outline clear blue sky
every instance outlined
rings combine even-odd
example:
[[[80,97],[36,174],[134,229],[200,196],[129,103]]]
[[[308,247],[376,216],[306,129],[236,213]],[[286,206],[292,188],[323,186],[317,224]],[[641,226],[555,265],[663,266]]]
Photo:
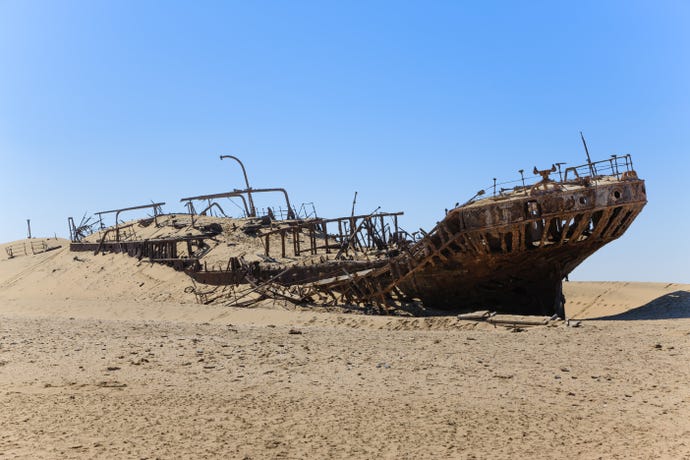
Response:
[[[627,234],[589,259],[571,279],[690,282],[690,6],[687,1],[483,2],[266,2],[58,1],[0,0],[0,242],[25,237],[27,218],[31,218],[34,235],[67,235],[67,216],[164,200],[168,211],[180,210],[179,197],[226,191],[244,185],[237,165],[219,161],[219,154],[235,154],[245,161],[253,187],[285,186],[296,203],[314,201],[321,216],[348,215],[354,190],[359,192],[358,211],[405,210],[404,227],[430,229],[448,208],[491,183],[491,178],[515,179],[519,169],[545,168],[558,161],[579,165],[585,160],[578,133],[584,130],[593,158],[631,152],[639,175],[647,180],[649,204]]]

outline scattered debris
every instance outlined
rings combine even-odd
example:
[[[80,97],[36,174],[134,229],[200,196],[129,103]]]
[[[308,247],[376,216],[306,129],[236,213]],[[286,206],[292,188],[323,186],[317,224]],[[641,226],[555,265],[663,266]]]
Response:
[[[97,382],[96,386],[104,388],[123,388],[127,387],[127,384],[119,382],[120,381],[102,381],[98,383]]]

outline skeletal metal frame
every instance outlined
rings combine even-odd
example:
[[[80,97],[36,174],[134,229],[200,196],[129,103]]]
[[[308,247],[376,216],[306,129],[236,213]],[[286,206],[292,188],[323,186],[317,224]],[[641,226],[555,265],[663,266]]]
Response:
[[[130,207],[97,212],[95,214],[99,216],[99,221],[102,229],[104,228],[103,225],[102,216],[105,214],[115,213],[115,223],[116,241],[119,241],[119,215],[123,212],[152,208],[153,212],[153,217],[155,225],[158,226],[157,218],[160,210],[162,206],[166,204],[165,202],[160,202],[158,203],[153,203],[144,205],[134,206]]]

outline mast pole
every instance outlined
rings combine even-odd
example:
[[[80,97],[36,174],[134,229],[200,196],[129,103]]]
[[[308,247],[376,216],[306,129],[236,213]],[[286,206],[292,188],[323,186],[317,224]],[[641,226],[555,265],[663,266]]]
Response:
[[[583,143],[587,158],[587,161],[591,176],[594,177],[595,175],[594,170],[588,150],[588,148],[584,137],[582,131],[580,131],[581,138]]]

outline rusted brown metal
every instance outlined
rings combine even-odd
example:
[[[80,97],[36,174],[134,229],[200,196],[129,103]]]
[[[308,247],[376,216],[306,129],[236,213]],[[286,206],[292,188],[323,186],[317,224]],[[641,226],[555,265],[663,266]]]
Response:
[[[249,210],[248,217],[256,217],[256,212],[253,200],[251,193],[251,188],[249,184],[248,178],[244,164],[237,157],[230,155],[221,155],[220,158],[222,160],[227,158],[235,160],[240,166],[242,170],[245,181],[248,198],[249,204]]]
[[[209,201],[221,198],[239,198],[243,201],[246,217],[256,217],[256,209],[254,208],[253,201],[248,199],[251,194],[262,193],[271,193],[275,192],[282,193],[286,202],[288,219],[295,219],[295,213],[291,206],[287,191],[283,188],[272,188],[238,190],[234,190],[230,192],[226,192],[182,198],[179,202],[189,202],[206,200]],[[249,207],[247,205],[247,200],[249,200]],[[244,195],[247,195],[247,199],[245,199]],[[209,207],[214,204],[212,202]]]
[[[631,168],[630,156],[624,156],[623,162],[606,160],[565,170],[577,173],[574,180],[553,181],[548,176],[557,169],[538,171],[543,180],[534,186],[515,188],[512,193],[475,201],[450,211],[436,227],[406,252],[389,260],[386,266],[366,273],[358,279],[359,300],[374,302],[397,287],[410,297],[420,298],[427,306],[448,309],[462,309],[483,307],[523,313],[557,313],[563,317],[562,279],[598,248],[622,235],[647,202],[644,183]],[[584,168],[597,173],[595,177],[585,176]],[[603,172],[607,164],[611,169],[607,175]],[[622,175],[618,168],[626,169]]]
[[[39,240],[33,238],[11,244],[5,246],[5,251],[9,259],[11,259],[20,256],[24,256],[35,255],[54,250],[62,246],[58,244],[51,244],[47,241],[42,239]]]
[[[248,263],[241,257],[231,257],[224,268],[208,268],[203,258],[209,247],[206,240],[220,234],[220,224],[215,232],[167,239],[142,240],[137,237],[134,224],[118,225],[119,212],[153,206],[158,204],[116,210],[116,226],[103,231],[98,242],[85,243],[81,241],[88,228],[80,230],[70,217],[70,232],[73,237],[72,250],[120,252],[183,269],[196,283],[218,286],[249,286],[245,289],[227,289],[226,300],[234,305],[247,305],[247,294],[299,303],[330,305],[356,305],[368,311],[387,313],[421,304],[427,308],[464,311],[477,309],[525,314],[564,315],[563,278],[597,249],[622,235],[647,203],[645,185],[632,168],[632,160],[628,154],[561,170],[562,162],[543,170],[534,169],[537,181],[526,181],[523,169],[515,186],[505,188],[494,180],[489,188],[480,191],[466,203],[446,211],[444,218],[429,232],[421,230],[410,235],[399,227],[397,218],[404,213],[375,213],[327,219],[322,218],[294,219],[287,192],[281,188],[255,189],[250,187],[242,163],[247,189],[223,193],[183,198],[194,220],[194,201],[208,201],[208,211],[218,198],[241,197],[246,215],[256,216],[253,193],[282,191],[291,214],[287,220],[276,220],[272,217],[244,219],[242,229],[247,236],[261,240],[263,261]],[[222,299],[225,291],[207,290],[193,287],[205,299]]]
[[[99,220],[103,229],[103,223],[102,216],[105,214],[115,213],[115,227],[116,241],[119,241],[119,233],[120,229],[119,224],[120,223],[119,218],[120,214],[124,212],[137,210],[148,209],[152,209],[154,222],[157,227],[158,223],[157,218],[160,213],[161,215],[161,207],[167,203],[164,202],[160,202],[158,203],[154,203],[129,207],[97,212],[95,214],[99,216]]]
[[[68,217],[68,224],[70,236],[70,241],[74,242],[78,242],[89,235],[95,232],[96,227],[100,225],[100,222],[93,220],[93,216],[89,217],[88,218],[85,213],[80,222],[79,225],[76,225],[74,219],[72,217]]]
[[[309,240],[309,254],[316,255],[322,252],[329,255],[333,249],[338,249],[336,259],[340,259],[356,246],[359,252],[377,249],[384,250],[389,247],[386,242],[394,237],[391,226],[386,223],[387,219],[393,217],[397,223],[397,217],[403,215],[402,211],[395,213],[377,213],[329,219],[319,218],[280,224],[275,228],[268,226],[260,230],[259,235],[264,238],[265,255],[270,257],[270,239],[276,235],[281,237],[281,257],[286,258],[285,243],[286,231],[292,236],[293,242],[292,256],[299,257],[302,253],[300,241],[304,235]],[[338,223],[338,234],[328,234],[328,223]],[[343,231],[343,224],[347,224],[348,232],[346,236]],[[318,243],[323,239],[323,244]]]

